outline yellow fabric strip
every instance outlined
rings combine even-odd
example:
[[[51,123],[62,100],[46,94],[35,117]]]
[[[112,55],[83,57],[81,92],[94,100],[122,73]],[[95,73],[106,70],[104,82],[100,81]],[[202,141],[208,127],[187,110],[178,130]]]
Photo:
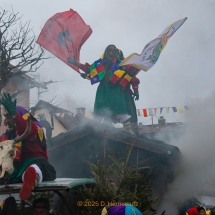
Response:
[[[182,106],[178,106],[178,110],[181,115],[183,112],[183,107]]]
[[[166,107],[166,113],[169,113],[169,107]]]
[[[38,128],[38,135],[41,142],[42,142],[43,138],[43,133],[41,129],[37,126]]]
[[[133,65],[137,68],[146,72],[149,70],[148,68],[138,64],[134,63],[131,65]]]
[[[27,113],[22,116],[26,121],[30,115],[31,114]]]
[[[93,69],[90,73],[90,77],[92,78],[98,74],[96,69]]]
[[[122,70],[116,70],[114,73],[116,76],[120,78],[121,76],[122,78],[122,76],[125,72]]]
[[[127,74],[123,77],[130,82],[132,78],[132,77]]]
[[[103,59],[104,57],[104,55],[105,51],[101,56],[100,58]]]
[[[21,147],[22,146],[22,142],[21,141],[15,144],[16,147]]]

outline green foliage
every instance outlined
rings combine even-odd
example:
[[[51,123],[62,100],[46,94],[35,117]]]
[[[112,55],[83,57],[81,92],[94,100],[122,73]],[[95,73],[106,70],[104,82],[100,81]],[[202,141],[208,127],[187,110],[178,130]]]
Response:
[[[105,156],[105,164],[107,160],[110,165],[102,164],[99,160],[96,164],[87,162],[90,166],[92,175],[96,182],[95,188],[88,188],[85,186],[83,190],[80,190],[80,199],[82,199],[83,205],[80,209],[81,209],[79,215],[84,215],[88,214],[99,215],[101,214],[102,209],[105,205],[112,206],[123,203],[129,203],[133,205],[139,209],[144,214],[150,210],[151,205],[158,200],[154,198],[155,194],[150,188],[150,181],[147,179],[153,169],[149,166],[140,166],[140,164],[144,163],[150,159],[139,162],[132,166],[128,166],[128,161],[131,153],[132,147],[128,151],[124,159],[118,159],[113,155],[108,155],[108,161]]]

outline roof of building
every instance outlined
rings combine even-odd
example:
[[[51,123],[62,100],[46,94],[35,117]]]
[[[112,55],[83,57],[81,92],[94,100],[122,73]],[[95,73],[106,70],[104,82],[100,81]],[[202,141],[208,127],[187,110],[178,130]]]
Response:
[[[134,135],[105,124],[99,123],[93,120],[90,120],[86,123],[81,123],[76,127],[68,132],[62,133],[52,138],[51,143],[52,141],[52,147],[48,149],[50,150],[48,151],[54,150],[62,146],[70,143],[74,141],[90,134],[95,134],[102,137],[105,135],[106,138],[112,140],[124,143],[127,145],[132,145],[139,148],[143,149],[147,151],[153,152],[157,154],[161,154],[166,155],[170,153],[171,154],[175,154],[179,153],[179,151],[178,147],[168,144],[167,144],[163,141],[156,140],[148,138],[145,136],[138,137]]]
[[[67,113],[64,114],[59,115],[61,116],[57,116],[57,114],[54,114],[55,118],[63,125],[66,130],[70,130],[75,128],[75,127],[79,126],[84,123],[90,122],[91,120],[91,119],[83,117],[82,117],[81,121],[79,115],[76,114],[75,116]]]
[[[47,109],[50,111],[48,112],[55,113],[71,113],[71,114],[73,113],[65,109],[58,107],[43,100],[39,100],[37,104],[33,107],[30,109],[33,111],[39,110],[43,108]]]
[[[64,114],[59,115],[59,116],[56,114],[54,114],[55,118],[61,123],[66,130],[69,130],[73,128],[74,126],[74,124],[76,119],[73,115],[73,114],[64,113]]]

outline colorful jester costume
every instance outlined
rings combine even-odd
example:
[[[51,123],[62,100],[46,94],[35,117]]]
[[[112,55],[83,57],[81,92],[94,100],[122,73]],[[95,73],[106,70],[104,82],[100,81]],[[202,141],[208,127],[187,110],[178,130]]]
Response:
[[[20,192],[20,198],[23,200],[27,199],[30,195],[32,190],[36,185],[42,181],[50,181],[55,180],[56,176],[56,172],[54,168],[48,162],[47,149],[45,137],[42,128],[39,123],[27,110],[20,106],[16,106],[14,101],[11,100],[10,94],[6,93],[0,101],[7,111],[11,118],[11,123],[8,122],[7,124],[10,128],[14,129],[10,129],[4,133],[1,137],[1,141],[9,139],[14,139],[17,135],[19,136],[25,131],[27,124],[27,119],[30,115],[31,119],[31,131],[29,135],[21,142],[15,143],[18,150],[16,156],[14,160],[14,169],[13,173],[9,174],[9,183],[15,183],[23,181],[22,188]]]
[[[194,208],[190,208],[186,211],[186,215],[197,215],[201,214],[202,215],[202,214],[206,215],[206,210],[202,207],[192,207]]]
[[[135,207],[131,205],[127,204],[121,206],[117,206],[107,207],[103,208],[101,215],[142,215],[142,213]]]
[[[129,65],[123,66],[125,67],[120,67],[119,64],[124,58],[122,51],[118,49],[113,45],[109,45],[100,59],[96,61],[90,66],[87,62],[85,65],[75,62],[75,65],[81,69],[87,74],[88,74],[92,84],[99,83],[97,90],[96,95],[94,106],[94,115],[102,117],[110,118],[112,122],[117,123],[115,122],[127,123],[131,122],[137,124],[136,107],[132,95],[136,96],[137,100],[139,99],[138,88],[140,81],[135,77],[139,70]],[[111,46],[115,48],[113,55],[109,56],[108,54],[108,50]],[[134,92],[131,91],[130,86],[132,86]]]

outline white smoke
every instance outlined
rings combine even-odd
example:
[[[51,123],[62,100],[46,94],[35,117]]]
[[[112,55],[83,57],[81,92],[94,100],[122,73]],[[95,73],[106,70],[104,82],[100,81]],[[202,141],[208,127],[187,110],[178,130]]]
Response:
[[[199,104],[191,107],[186,116],[187,122],[187,129],[184,135],[178,140],[172,140],[172,144],[178,145],[182,155],[180,164],[175,171],[175,179],[172,184],[169,185],[168,191],[162,200],[160,205],[159,212],[166,210],[166,215],[173,214],[177,214],[177,205],[183,202],[187,199],[194,197],[198,197],[197,193],[198,194],[208,190],[215,190],[214,184],[215,172],[214,166],[215,162],[215,135],[214,131],[215,125],[215,93],[205,99],[201,101],[190,101],[194,104]]]

